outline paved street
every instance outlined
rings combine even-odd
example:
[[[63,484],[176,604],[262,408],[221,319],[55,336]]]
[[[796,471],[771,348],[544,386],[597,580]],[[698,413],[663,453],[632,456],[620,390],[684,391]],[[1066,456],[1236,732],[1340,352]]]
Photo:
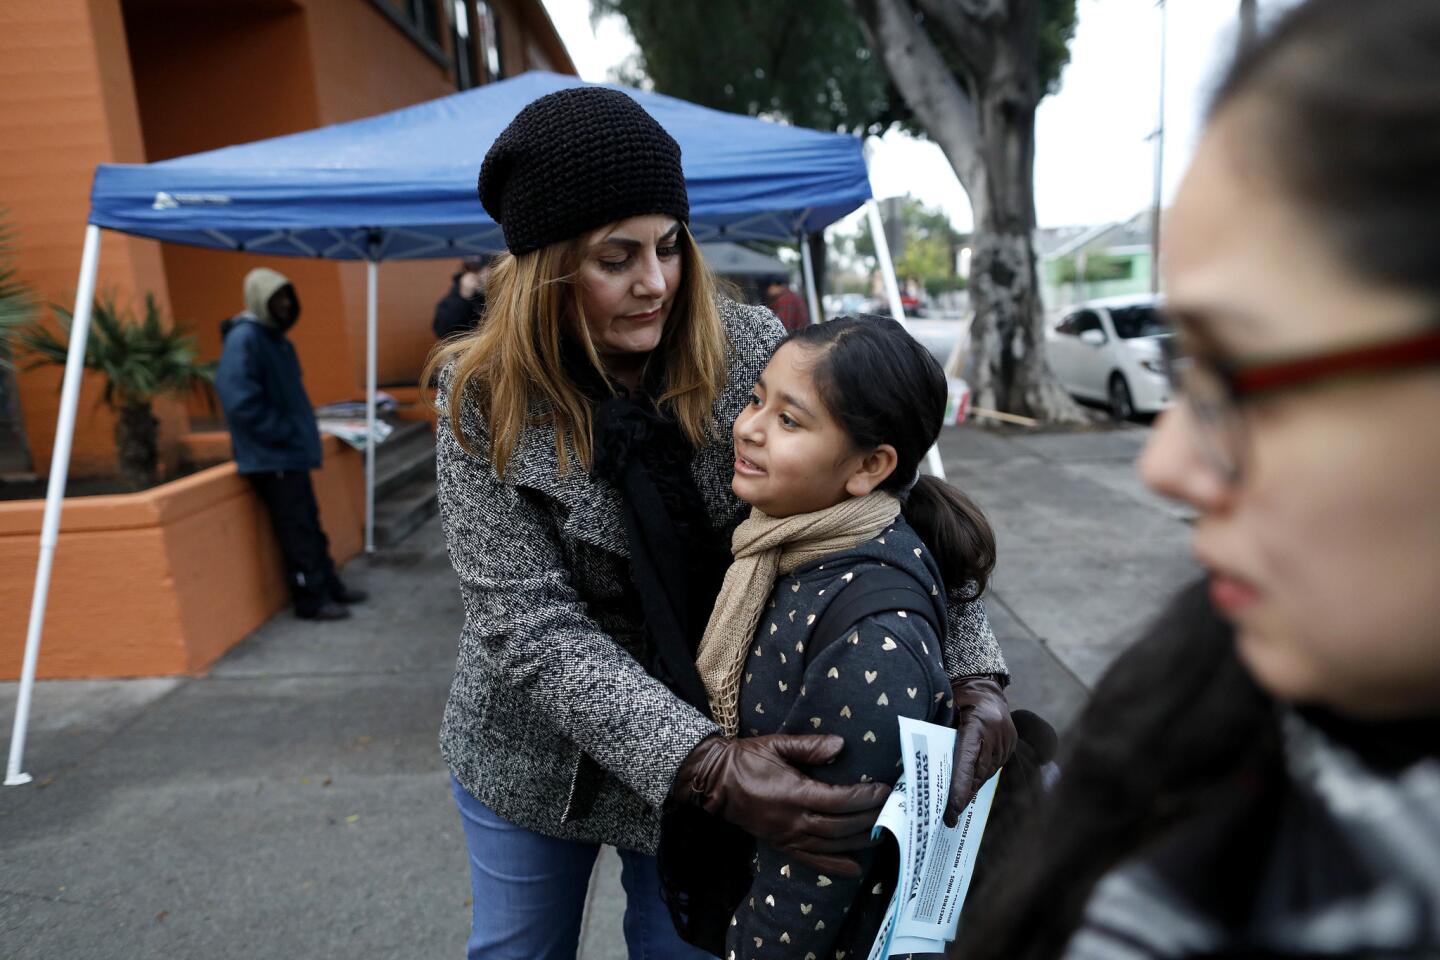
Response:
[[[0,789],[0,957],[80,960],[152,957],[444,958],[461,956],[469,909],[464,848],[435,741],[461,613],[437,524],[434,520],[395,550],[351,564],[346,575],[376,595],[348,624],[312,624],[278,616],[201,678],[43,683],[37,690],[28,766],[38,785]],[[1015,676],[1011,700],[1066,725],[1082,704],[1085,689],[1176,587],[1193,574],[1183,514],[1142,491],[1130,466],[1146,431],[1133,428],[1110,432],[1025,436],[954,429],[942,442],[947,470],[989,513],[1000,540],[1000,561],[988,604]],[[599,862],[580,955],[587,960],[623,958],[619,919],[623,903],[612,853]],[[16,685],[0,684],[0,719],[8,732]]]

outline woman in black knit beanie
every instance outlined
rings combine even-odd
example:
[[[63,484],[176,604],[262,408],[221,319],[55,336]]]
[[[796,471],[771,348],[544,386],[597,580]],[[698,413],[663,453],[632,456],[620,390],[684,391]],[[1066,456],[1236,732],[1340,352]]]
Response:
[[[479,175],[479,199],[503,230],[507,246],[489,281],[486,317],[474,333],[436,348],[421,383],[438,374],[437,464],[442,522],[464,601],[465,623],[440,738],[469,847],[474,904],[470,957],[573,958],[590,875],[600,844],[619,848],[627,897],[625,932],[632,956],[701,956],[679,940],[661,897],[654,854],[665,809],[701,805],[737,827],[840,875],[857,871],[849,852],[863,845],[887,791],[873,784],[825,785],[802,771],[835,756],[839,738],[776,736],[727,741],[712,720],[693,659],[728,559],[728,538],[743,508],[730,489],[734,453],[728,430],[783,331],[771,312],[721,298],[688,229],[689,207],[679,146],[633,99],[616,89],[579,87],[547,95],[526,106],[490,148]],[[954,597],[944,658],[954,687],[962,745],[954,801],[961,806],[1008,754],[1014,736],[1002,690],[1006,668],[979,602]]]

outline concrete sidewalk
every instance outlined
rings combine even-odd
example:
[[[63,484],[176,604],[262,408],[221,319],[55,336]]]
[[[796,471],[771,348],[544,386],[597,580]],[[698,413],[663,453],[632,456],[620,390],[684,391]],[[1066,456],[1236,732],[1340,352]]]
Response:
[[[400,549],[349,565],[346,578],[373,589],[376,597],[349,622],[321,624],[277,616],[200,679],[39,684],[27,765],[39,786],[0,789],[0,955],[8,958],[291,957],[461,957],[469,913],[465,849],[435,740],[462,616],[451,570],[433,522]],[[0,714],[8,722],[13,710],[13,683]]]
[[[462,615],[438,526],[433,520],[398,548],[349,565],[346,578],[371,589],[375,599],[346,624],[315,624],[277,616],[201,678],[42,683],[37,690],[27,766],[37,784],[0,790],[0,956],[8,958],[120,958],[177,957],[442,958],[462,956],[470,906],[464,846],[435,739]],[[950,477],[974,495],[996,526],[1001,558],[988,603],[1015,676],[1011,699],[1065,726],[1083,703],[1085,688],[1172,591],[1191,574],[1184,520],[1133,482],[1132,461],[1146,432],[1137,428],[1106,433],[1009,436],[964,429],[948,431],[942,445]],[[609,850],[599,860],[581,947],[584,960],[624,958],[617,860]],[[0,684],[0,720],[9,730],[16,685]]]
[[[1012,705],[1035,710],[1063,730],[1071,723],[1089,689],[1116,655],[1131,643],[1181,585],[1200,573],[1190,554],[1189,512],[1150,493],[1139,481],[1134,465],[1150,430],[1133,426],[1095,433],[998,434],[972,429],[949,430],[941,441],[948,479],[969,493],[985,512],[997,532],[998,564],[985,601],[1015,679],[1009,692]]]

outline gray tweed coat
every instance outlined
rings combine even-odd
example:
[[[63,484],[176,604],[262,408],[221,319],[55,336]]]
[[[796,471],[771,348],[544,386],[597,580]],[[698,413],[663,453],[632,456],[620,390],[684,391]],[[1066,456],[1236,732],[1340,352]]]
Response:
[[[659,811],[683,758],[718,727],[644,671],[648,642],[625,597],[630,568],[619,491],[577,469],[561,477],[549,426],[532,426],[522,437],[502,481],[485,455],[487,430],[473,411],[463,415],[465,430],[481,456],[463,451],[443,407],[449,378],[442,372],[438,400],[437,461],[440,512],[449,553],[459,580],[465,615],[455,672],[441,728],[440,749],[456,779],[477,799],[514,824],[551,836],[653,852],[659,838]],[[784,331],[769,310],[722,300],[719,305],[730,348],[727,381],[713,412],[725,438],[696,452],[691,471],[717,531],[732,527],[745,509],[730,490],[733,455],[727,432]],[[951,676],[1007,670],[979,601],[952,605],[944,660]]]

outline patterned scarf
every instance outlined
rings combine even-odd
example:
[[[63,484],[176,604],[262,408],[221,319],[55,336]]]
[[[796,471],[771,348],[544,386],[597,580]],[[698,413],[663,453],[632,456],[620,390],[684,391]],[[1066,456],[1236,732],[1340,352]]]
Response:
[[[1288,957],[1440,957],[1440,929],[1433,920],[1440,911],[1440,763],[1434,718],[1363,724],[1285,707],[1280,716],[1287,781],[1278,825],[1255,826],[1256,804],[1227,801],[1214,805],[1200,818],[1178,824],[1171,837],[1111,871],[1097,883],[1079,926],[1061,957],[1067,960],[1119,956],[1156,960],[1201,955]],[[1245,850],[1246,870],[1215,868],[1226,848]],[[1245,911],[1237,919],[1216,905],[1242,903]],[[1233,889],[1248,884],[1255,887],[1237,902]],[[1246,830],[1260,841],[1242,847]],[[1339,740],[1336,732],[1373,739]]]
[[[710,700],[712,716],[728,738],[738,733],[738,696],[744,661],[775,580],[806,564],[880,536],[901,512],[901,502],[888,493],[875,492],[861,498],[852,498],[824,510],[775,519],[756,509],[736,530],[731,541],[734,561],[729,568],[698,649],[697,666]]]

